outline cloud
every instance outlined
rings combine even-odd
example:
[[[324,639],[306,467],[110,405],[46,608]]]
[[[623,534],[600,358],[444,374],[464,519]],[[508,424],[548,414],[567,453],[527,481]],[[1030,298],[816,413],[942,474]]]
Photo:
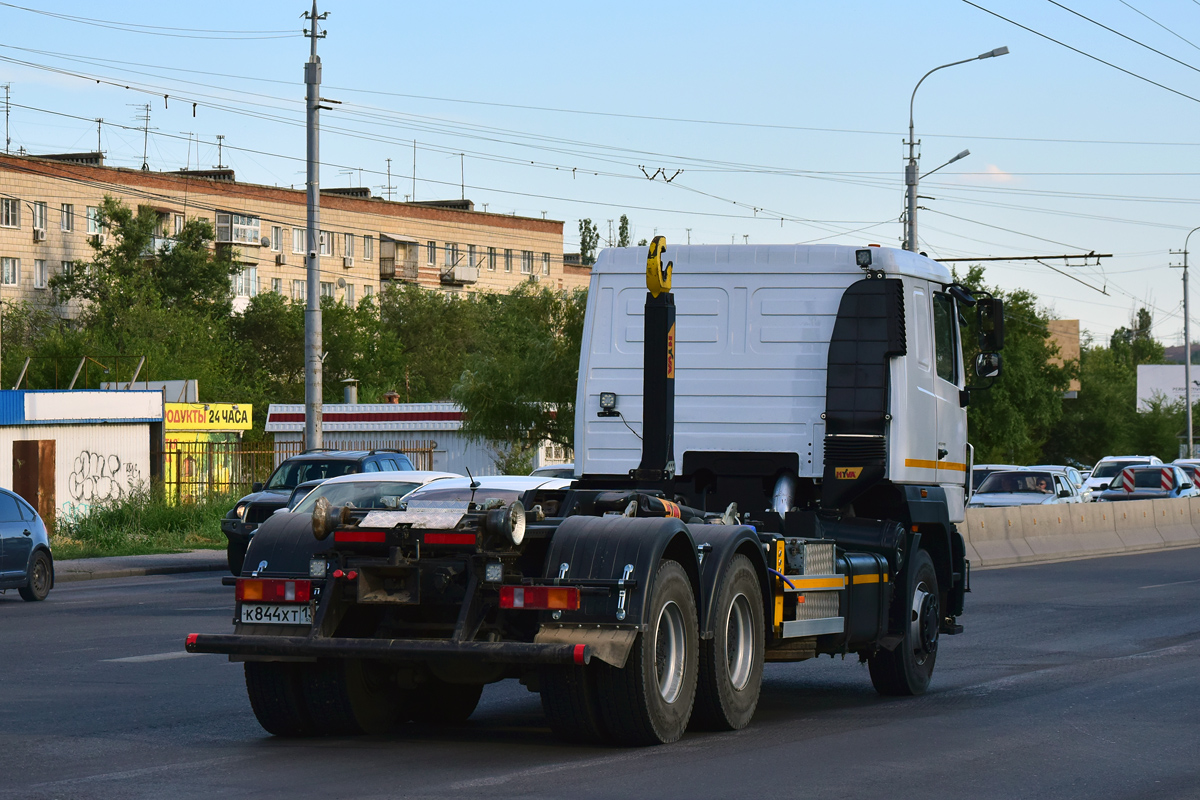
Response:
[[[989,164],[985,169],[983,175],[976,176],[981,182],[994,183],[1010,183],[1014,180],[1014,176],[995,165]]]

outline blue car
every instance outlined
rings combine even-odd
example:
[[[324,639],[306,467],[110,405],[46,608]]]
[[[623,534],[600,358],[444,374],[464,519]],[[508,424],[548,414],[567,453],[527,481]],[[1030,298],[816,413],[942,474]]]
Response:
[[[1100,492],[1096,500],[1106,502],[1149,499],[1170,499],[1200,496],[1200,492],[1194,484],[1194,479],[1180,467],[1168,464],[1164,465],[1141,467],[1127,467],[1113,480],[1107,490]]]
[[[39,601],[45,599],[54,584],[54,568],[47,529],[37,512],[25,500],[10,492],[0,488],[0,592],[15,588],[25,601]]]

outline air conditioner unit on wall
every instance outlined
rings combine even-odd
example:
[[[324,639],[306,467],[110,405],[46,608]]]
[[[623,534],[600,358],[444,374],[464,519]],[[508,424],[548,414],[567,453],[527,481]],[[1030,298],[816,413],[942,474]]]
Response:
[[[354,258],[350,256],[343,257],[343,264],[344,268],[350,268],[354,266]]]
[[[92,234],[89,238],[91,242],[99,246],[105,246],[107,241],[107,234],[103,233],[98,234]]]
[[[275,255],[275,265],[287,265],[287,258],[285,254],[280,253]]]
[[[46,230],[43,228],[33,228],[33,242],[44,242],[47,237]]]

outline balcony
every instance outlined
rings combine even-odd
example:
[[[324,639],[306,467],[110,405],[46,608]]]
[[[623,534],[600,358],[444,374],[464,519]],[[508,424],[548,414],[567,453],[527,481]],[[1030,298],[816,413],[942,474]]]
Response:
[[[154,236],[144,249],[141,254],[143,258],[150,258],[155,256],[164,248],[170,253],[178,242],[174,237],[166,237]]]
[[[478,267],[470,266],[454,266],[444,270],[441,274],[441,283],[448,285],[460,285],[473,284],[477,282],[479,277],[479,271]]]
[[[414,258],[380,258],[380,280],[396,280],[414,283],[418,281],[418,260]]]

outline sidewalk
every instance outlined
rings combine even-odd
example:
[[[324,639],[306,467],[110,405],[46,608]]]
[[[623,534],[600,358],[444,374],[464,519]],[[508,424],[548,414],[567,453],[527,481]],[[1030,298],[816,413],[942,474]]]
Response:
[[[55,583],[102,579],[199,572],[228,571],[225,550],[193,550],[186,553],[77,559],[54,561]]]

